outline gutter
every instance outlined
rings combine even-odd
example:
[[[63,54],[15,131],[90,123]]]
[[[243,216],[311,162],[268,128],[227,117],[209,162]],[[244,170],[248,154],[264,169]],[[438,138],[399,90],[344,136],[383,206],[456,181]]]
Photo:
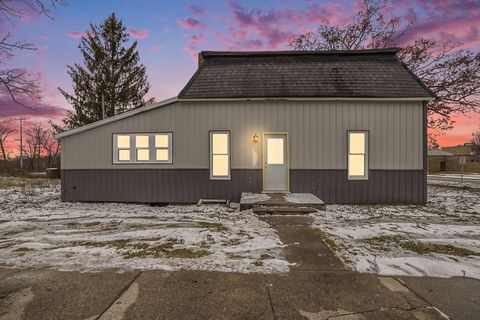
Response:
[[[172,104],[178,101],[178,97],[173,97],[154,104],[148,105],[141,107],[122,113],[118,115],[94,122],[83,126],[59,133],[55,137],[57,140],[73,135],[93,129],[107,124],[111,123],[145,112]]]

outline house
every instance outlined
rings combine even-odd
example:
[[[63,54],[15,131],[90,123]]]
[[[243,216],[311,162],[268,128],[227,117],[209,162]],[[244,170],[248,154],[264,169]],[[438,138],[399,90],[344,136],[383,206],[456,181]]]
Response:
[[[424,204],[426,200],[427,149],[426,144],[426,102],[436,97],[396,56],[398,48],[377,50],[303,52],[299,51],[261,52],[200,52],[198,69],[177,97],[131,111],[59,134],[62,147],[61,167],[62,199],[66,201],[100,201],[193,203],[201,199],[227,199],[238,202],[241,192],[306,192],[314,194],[327,203],[401,203]]]
[[[472,143],[466,143],[462,145],[444,147],[440,150],[437,149],[433,150],[428,150],[428,173],[445,172],[459,172],[462,170],[460,162],[460,158],[464,158],[465,162],[463,166],[463,171],[465,172],[480,173],[480,145]]]
[[[428,173],[444,172],[447,171],[447,160],[454,155],[450,152],[446,151],[437,149],[431,149],[433,150],[428,150],[427,154],[428,160]]]

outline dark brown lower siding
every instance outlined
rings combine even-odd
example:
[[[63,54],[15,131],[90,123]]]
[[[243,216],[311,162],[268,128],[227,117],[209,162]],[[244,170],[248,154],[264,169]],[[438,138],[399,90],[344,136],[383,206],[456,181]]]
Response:
[[[426,197],[426,182],[423,178],[424,174],[424,170],[369,170],[369,180],[355,181],[347,180],[347,170],[292,170],[290,177],[290,184],[292,192],[306,192],[315,194],[327,204],[338,203],[354,203],[359,204],[363,203],[378,204],[384,203],[401,204],[424,204]]]
[[[122,169],[120,170],[62,170],[62,200],[67,201],[103,201],[153,203],[165,202],[174,203],[194,203],[201,199],[228,199],[238,202],[241,192],[262,192],[262,171],[254,169],[232,169],[230,181],[209,180],[209,169],[169,169],[165,170],[145,169]],[[423,204],[426,193],[426,187],[423,170],[369,170],[369,181],[348,181],[346,170],[291,170],[290,175],[291,192],[304,192],[313,193],[327,203],[396,203]]]

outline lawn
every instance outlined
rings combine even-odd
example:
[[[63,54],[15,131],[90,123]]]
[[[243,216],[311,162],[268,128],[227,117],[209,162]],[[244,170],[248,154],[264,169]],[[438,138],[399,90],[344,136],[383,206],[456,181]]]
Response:
[[[288,263],[283,256],[283,245],[274,231],[267,223],[261,221],[250,211],[241,211],[220,205],[198,206],[193,205],[157,207],[144,205],[109,203],[65,203],[60,201],[60,187],[58,182],[33,180],[19,178],[3,179],[0,188],[0,264],[18,267],[44,267],[65,270],[91,271],[112,268],[121,270],[136,269],[157,269],[172,270],[183,269],[268,273],[288,271]]]
[[[442,277],[465,276],[480,279],[480,189],[469,188],[463,189],[456,187],[428,185],[428,206],[378,206],[356,205],[336,205],[327,207],[327,212],[313,215],[315,217],[313,227],[318,230],[318,234],[337,254],[346,264],[358,271],[391,275],[438,276]]]

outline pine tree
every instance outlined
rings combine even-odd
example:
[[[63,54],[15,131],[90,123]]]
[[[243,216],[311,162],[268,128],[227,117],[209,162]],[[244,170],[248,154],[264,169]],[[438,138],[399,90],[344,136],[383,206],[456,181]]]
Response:
[[[140,58],[137,50],[137,44],[135,40],[130,47],[125,47],[130,38],[123,23],[113,13],[99,26],[90,24],[90,30],[83,36],[79,45],[84,61],[84,66],[77,63],[72,66],[68,66],[68,73],[73,83],[74,94],[70,94],[60,88],[59,89],[66,99],[73,106],[74,111],[68,113],[67,118],[63,120],[66,129],[70,129],[103,119],[102,108],[102,98],[104,103],[106,117],[110,117],[134,108],[138,108],[144,104],[143,98],[150,88],[147,79],[145,67],[139,63]]]

